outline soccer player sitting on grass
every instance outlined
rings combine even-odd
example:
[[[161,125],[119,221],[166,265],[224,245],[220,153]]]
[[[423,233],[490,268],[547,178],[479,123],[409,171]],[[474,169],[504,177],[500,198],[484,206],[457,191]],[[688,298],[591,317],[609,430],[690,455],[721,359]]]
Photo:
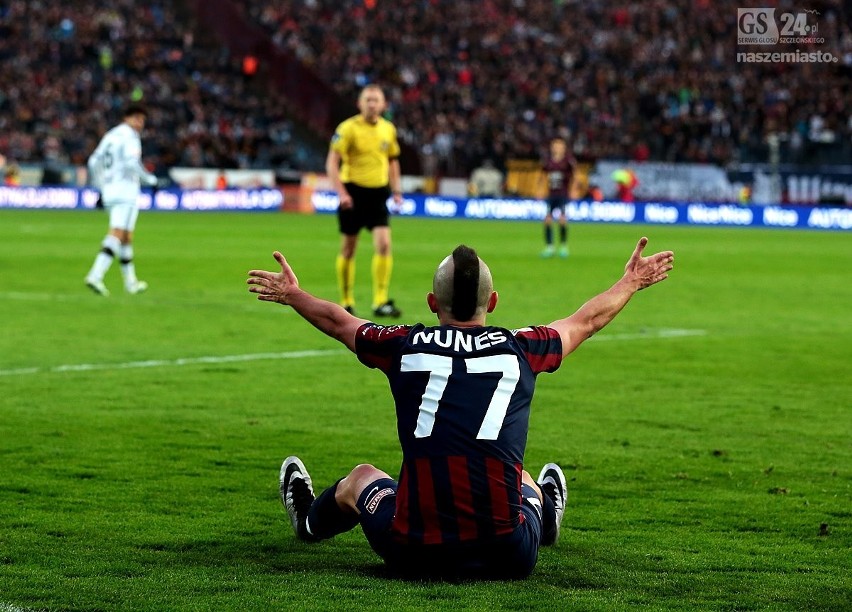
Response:
[[[280,496],[298,538],[308,541],[324,540],[361,525],[368,542],[390,568],[407,574],[494,578],[520,578],[529,575],[536,564],[539,547],[556,543],[567,497],[564,475],[558,464],[546,464],[535,481],[523,467],[531,402],[537,373],[556,371],[564,358],[621,312],[634,293],[667,278],[674,259],[671,250],[642,257],[647,238],[641,238],[627,263],[624,274],[611,288],[588,301],[572,315],[546,325],[512,330],[486,325],[485,318],[498,304],[489,268],[470,247],[459,246],[438,265],[427,301],[440,325],[384,326],[353,316],[340,306],[317,298],[300,288],[297,278],[280,252],[273,253],[282,271],[249,271],[249,290],[261,300],[288,305],[315,327],[344,344],[368,367],[380,369],[388,378],[395,404],[403,460],[398,480],[370,464],[357,465],[348,475],[315,497],[309,474],[299,457],[289,456],[280,467]]]

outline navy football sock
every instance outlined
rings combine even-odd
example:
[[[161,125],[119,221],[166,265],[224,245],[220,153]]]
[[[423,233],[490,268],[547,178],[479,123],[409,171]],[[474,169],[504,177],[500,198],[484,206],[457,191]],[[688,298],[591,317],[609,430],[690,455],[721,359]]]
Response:
[[[351,513],[340,508],[335,499],[335,494],[339,481],[321,493],[315,500],[309,510],[307,518],[307,527],[311,535],[317,539],[326,539],[353,529],[360,522],[357,513]]]

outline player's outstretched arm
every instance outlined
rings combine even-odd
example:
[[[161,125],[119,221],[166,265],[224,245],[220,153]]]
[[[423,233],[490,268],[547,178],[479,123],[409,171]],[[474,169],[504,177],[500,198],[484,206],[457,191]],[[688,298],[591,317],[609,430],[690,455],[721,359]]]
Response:
[[[624,275],[611,288],[588,301],[582,307],[569,317],[555,321],[549,325],[560,333],[563,345],[563,357],[574,351],[579,345],[614,319],[636,292],[666,279],[673,266],[673,251],[663,251],[647,257],[641,255],[649,239],[642,236],[625,266]]]
[[[301,289],[296,276],[284,257],[280,252],[276,251],[272,254],[281,267],[281,272],[272,272],[260,270],[250,270],[247,282],[250,292],[257,294],[258,300],[278,303],[291,306],[296,312],[321,331],[338,340],[354,352],[356,332],[360,326],[369,321],[352,316],[339,305],[320,299]]]

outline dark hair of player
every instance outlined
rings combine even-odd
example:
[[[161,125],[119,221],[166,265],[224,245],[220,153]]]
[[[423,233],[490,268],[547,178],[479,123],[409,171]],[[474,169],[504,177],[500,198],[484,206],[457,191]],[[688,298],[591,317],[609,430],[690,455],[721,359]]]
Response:
[[[453,293],[451,310],[456,321],[470,321],[477,311],[480,277],[480,265],[478,256],[475,250],[464,245],[460,245],[452,253],[454,267],[453,286]]]
[[[124,118],[135,115],[142,115],[147,117],[147,111],[145,107],[140,104],[129,104],[125,109],[123,113]]]

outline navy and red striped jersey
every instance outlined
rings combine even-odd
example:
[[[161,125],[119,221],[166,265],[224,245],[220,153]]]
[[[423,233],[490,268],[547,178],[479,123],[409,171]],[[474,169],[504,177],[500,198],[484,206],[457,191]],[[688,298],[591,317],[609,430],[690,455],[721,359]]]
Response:
[[[576,161],[570,154],[567,154],[559,160],[549,156],[545,159],[542,165],[543,170],[547,177],[548,193],[548,198],[553,198],[558,197],[565,198],[570,196],[569,191],[571,187]]]
[[[398,433],[403,455],[393,530],[399,540],[411,543],[434,544],[487,539],[512,532],[521,520],[521,474],[536,374],[555,371],[562,361],[562,344],[558,331],[541,325],[512,331],[498,327],[410,326],[383,326],[368,322],[359,328],[356,337],[356,353],[361,363],[386,373],[396,406]]]

